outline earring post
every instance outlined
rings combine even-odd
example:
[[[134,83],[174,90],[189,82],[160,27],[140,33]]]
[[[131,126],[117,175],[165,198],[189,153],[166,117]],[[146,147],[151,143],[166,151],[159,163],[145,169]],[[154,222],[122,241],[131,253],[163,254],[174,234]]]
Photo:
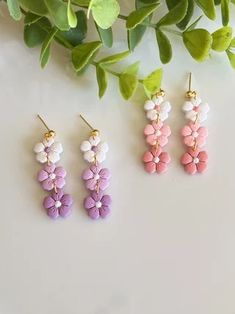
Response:
[[[80,114],[80,117],[89,128],[93,131],[95,130],[87,120]]]
[[[45,127],[46,127],[47,130],[50,131],[50,129],[42,117],[38,114],[37,115],[37,116]]]
[[[189,91],[191,91],[192,75],[192,72],[190,72],[189,75]]]

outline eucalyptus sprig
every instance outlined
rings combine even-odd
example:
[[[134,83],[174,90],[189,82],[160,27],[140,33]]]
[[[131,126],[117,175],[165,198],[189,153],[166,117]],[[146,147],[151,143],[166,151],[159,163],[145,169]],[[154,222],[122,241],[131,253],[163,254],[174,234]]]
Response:
[[[115,76],[118,81],[120,92],[125,99],[129,99],[135,92],[138,84],[142,84],[147,95],[149,96],[159,90],[163,73],[161,69],[156,70],[143,79],[138,76],[140,62],[135,62],[120,72],[114,71],[113,65],[120,62],[134,52],[135,48],[141,41],[148,27],[154,30],[159,50],[160,61],[164,64],[169,63],[173,56],[172,47],[168,34],[170,33],[178,37],[192,57],[199,62],[203,62],[211,55],[212,51],[226,54],[233,68],[235,68],[235,38],[233,38],[233,30],[230,25],[230,11],[235,3],[235,0],[165,0],[168,10],[164,15],[157,19],[154,14],[162,4],[160,0],[135,0],[135,9],[127,15],[122,15],[120,5],[117,0],[6,0],[7,5],[11,16],[18,21],[24,16],[24,41],[28,47],[41,46],[40,62],[43,69],[50,59],[52,42],[56,42],[68,49],[71,55],[71,61],[76,72],[81,75],[89,65],[95,67],[96,74],[99,90],[99,97],[103,96],[107,88],[109,75]],[[124,21],[123,29],[125,30],[129,50],[99,59],[99,51],[113,47],[113,24],[119,19]],[[222,25],[211,34],[206,28],[197,28],[198,23],[203,19],[216,20],[216,5],[220,6]],[[88,18],[93,20],[97,31],[97,40],[90,42],[86,41],[88,24],[87,23]],[[199,15],[194,21],[193,18],[199,11]]]

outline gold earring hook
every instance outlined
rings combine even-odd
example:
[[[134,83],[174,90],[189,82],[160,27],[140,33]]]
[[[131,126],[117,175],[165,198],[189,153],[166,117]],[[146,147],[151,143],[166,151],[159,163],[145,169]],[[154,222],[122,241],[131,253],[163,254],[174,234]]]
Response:
[[[192,72],[190,72],[189,75],[189,88],[187,92],[186,93],[186,98],[195,98],[196,96],[196,91],[192,91],[191,89],[192,81]]]
[[[94,136],[98,136],[99,135],[99,131],[98,130],[93,128],[91,124],[86,120],[88,119],[85,119],[81,114],[79,115],[80,117],[83,121],[91,130],[91,135]]]
[[[46,123],[42,117],[38,114],[37,115],[37,116],[42,123],[48,131],[48,132],[45,133],[46,140],[47,139],[48,139],[52,137],[55,137],[56,134],[55,131],[51,130]]]

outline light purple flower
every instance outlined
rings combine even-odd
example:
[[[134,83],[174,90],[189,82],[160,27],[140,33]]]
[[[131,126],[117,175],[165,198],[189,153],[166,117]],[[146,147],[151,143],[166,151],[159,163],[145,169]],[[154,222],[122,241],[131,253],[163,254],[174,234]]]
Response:
[[[109,214],[110,213],[111,197],[108,195],[103,195],[103,192],[101,191],[98,192],[94,191],[84,200],[84,206],[87,211],[88,211],[88,215],[93,219],[98,219],[99,217],[104,218],[106,218]]]
[[[48,216],[54,219],[58,218],[58,216],[60,216],[64,218],[70,215],[71,213],[71,208],[73,201],[71,195],[67,194],[63,194],[63,190],[58,189],[57,192],[58,193],[54,192],[49,196],[47,196],[44,200],[43,205],[44,207],[47,211]]]
[[[53,164],[49,165],[45,165],[44,168],[40,171],[39,171],[37,179],[42,185],[43,189],[49,191],[53,189],[53,188],[57,188],[59,189],[63,188],[66,182],[65,183],[66,172],[64,168],[62,167],[57,167]]]
[[[85,182],[86,188],[93,191],[94,190],[98,187],[100,190],[104,190],[108,187],[109,183],[110,176],[111,176],[110,172],[107,168],[103,168],[99,165],[92,165],[84,171],[82,177]]]

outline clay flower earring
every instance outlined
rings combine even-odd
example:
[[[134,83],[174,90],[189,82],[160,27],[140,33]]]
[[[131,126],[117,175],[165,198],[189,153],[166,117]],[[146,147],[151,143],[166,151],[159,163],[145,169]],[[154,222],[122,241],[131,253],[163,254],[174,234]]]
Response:
[[[170,156],[168,152],[163,151],[163,147],[168,143],[168,138],[171,134],[171,128],[163,122],[168,118],[171,107],[170,103],[164,100],[165,93],[162,89],[151,99],[146,101],[144,107],[147,117],[151,122],[145,126],[144,133],[147,143],[149,146],[149,150],[144,153],[143,159],[145,170],[149,173],[156,173],[160,174],[166,172],[170,161]]]
[[[43,204],[44,207],[47,212],[48,216],[54,219],[58,218],[60,216],[64,218],[71,214],[72,197],[68,194],[64,194],[63,189],[65,185],[66,181],[65,182],[66,172],[63,167],[57,166],[57,163],[60,159],[60,155],[63,151],[62,144],[56,141],[55,140],[56,133],[48,127],[44,120],[43,120],[39,114],[38,117],[46,128],[47,130],[42,141],[42,142],[36,144],[34,148],[34,152],[36,153],[36,157],[37,161],[43,164],[43,168],[39,172],[37,177],[38,181],[41,185],[44,190],[50,192],[49,196],[45,197]]]
[[[89,163],[89,167],[83,172],[82,177],[84,181],[86,188],[90,191],[90,195],[85,198],[84,203],[84,207],[87,211],[87,212],[91,219],[106,218],[110,213],[111,197],[103,192],[108,188],[111,175],[109,170],[107,168],[103,168],[101,164],[106,158],[106,154],[108,151],[108,145],[106,142],[102,142],[100,138],[100,132],[92,127],[84,117],[80,115],[81,119],[88,125],[91,130],[90,136],[87,140],[83,141],[80,148],[83,154],[84,159]]]
[[[205,145],[208,134],[208,129],[200,124],[207,119],[207,115],[209,111],[209,106],[207,103],[203,103],[201,99],[197,95],[195,91],[191,91],[191,79],[192,75],[190,72],[189,83],[189,89],[186,95],[187,100],[182,107],[186,117],[190,122],[182,128],[182,134],[184,143],[187,147],[187,150],[181,158],[181,162],[185,170],[188,174],[192,174],[201,173],[205,171],[207,167],[208,156],[207,152],[200,149]]]

